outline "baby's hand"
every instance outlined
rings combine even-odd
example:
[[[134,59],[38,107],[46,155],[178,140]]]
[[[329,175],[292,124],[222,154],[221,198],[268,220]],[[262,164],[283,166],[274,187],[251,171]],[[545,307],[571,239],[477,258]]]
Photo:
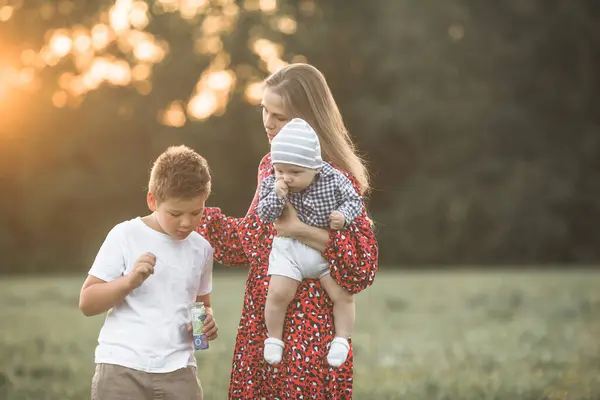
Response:
[[[277,196],[281,198],[286,197],[289,191],[289,189],[288,185],[284,182],[283,178],[278,178],[275,183],[275,192]]]
[[[342,229],[344,226],[346,221],[344,216],[341,212],[337,211],[333,211],[330,216],[330,227],[337,230]]]

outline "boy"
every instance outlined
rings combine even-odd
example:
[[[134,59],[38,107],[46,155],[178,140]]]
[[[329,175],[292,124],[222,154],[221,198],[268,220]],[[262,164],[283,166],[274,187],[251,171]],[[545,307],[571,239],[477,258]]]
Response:
[[[92,400],[153,399],[203,399],[202,388],[197,377],[189,317],[190,306],[197,301],[204,302],[207,312],[205,331],[209,340],[216,339],[218,329],[212,316],[210,293],[212,289],[213,250],[209,243],[194,230],[201,219],[205,203],[211,189],[211,176],[206,160],[195,152],[184,146],[169,148],[157,158],[151,171],[146,202],[152,214],[120,223],[109,232],[95,259],[81,290],[79,308],[87,317],[109,311],[99,335],[95,356],[96,369],[92,382]]]
[[[279,218],[287,201],[295,208],[301,221],[307,224],[322,228],[342,229],[348,226],[363,210],[362,198],[355,190],[350,180],[339,171],[322,160],[318,136],[309,124],[297,117],[286,124],[271,141],[271,157],[275,173],[261,183],[257,212],[263,221],[272,222]],[[265,339],[264,358],[270,364],[281,363],[284,346],[282,339],[284,319],[288,305],[294,297],[299,283],[304,279],[318,279],[334,304],[335,337],[332,342],[327,357],[328,363],[335,368],[345,363],[349,350],[348,338],[355,322],[353,296],[341,288],[330,275],[328,265],[319,252],[296,240],[283,237],[275,237],[269,259],[268,273],[271,277],[265,308],[265,320],[269,338]]]

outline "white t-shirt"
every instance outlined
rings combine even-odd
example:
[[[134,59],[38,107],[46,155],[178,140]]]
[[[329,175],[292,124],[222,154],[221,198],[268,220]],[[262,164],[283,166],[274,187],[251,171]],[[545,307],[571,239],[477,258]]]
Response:
[[[213,248],[198,232],[192,232],[185,240],[176,240],[149,227],[139,217],[119,224],[109,232],[88,274],[108,282],[129,273],[140,256],[148,251],[156,256],[155,272],[142,285],[126,296],[123,302],[109,310],[99,335],[94,362],[120,365],[141,371],[157,373],[170,372],[196,363],[190,334],[186,330],[186,325],[189,321],[189,311],[197,296],[210,293],[212,288]]]

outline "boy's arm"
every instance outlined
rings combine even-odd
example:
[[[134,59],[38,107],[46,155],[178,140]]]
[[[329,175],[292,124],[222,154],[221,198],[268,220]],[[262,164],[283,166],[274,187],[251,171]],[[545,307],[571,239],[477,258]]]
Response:
[[[203,302],[206,310],[207,314],[213,315],[213,313],[211,303],[211,295],[209,292],[208,294],[202,295],[198,295],[196,298],[196,302]]]
[[[123,247],[126,226],[119,224],[110,231],[99,250],[80,292],[79,307],[84,315],[91,316],[103,313],[117,305],[133,290],[139,286],[151,275],[157,258],[152,254],[147,253],[140,256],[128,275],[125,275],[126,269],[126,264]]]
[[[89,274],[82,287],[79,302],[79,308],[85,316],[94,316],[105,312],[121,302],[133,289],[129,280],[128,276],[122,276],[110,282],[107,282]]]
[[[285,197],[279,197],[275,192],[275,176],[271,175],[263,180],[260,187],[259,202],[257,208],[257,213],[262,220],[266,222],[271,223],[281,216],[283,211],[286,199]]]
[[[91,316],[103,313],[120,303],[133,290],[140,286],[154,271],[154,266],[156,262],[156,257],[150,253],[146,253],[139,257],[130,273],[125,276],[121,276],[111,281],[107,281],[99,278],[94,275],[99,275],[111,277],[110,272],[99,270],[101,268],[96,261],[90,272],[81,289],[79,307],[82,312],[87,316]],[[97,258],[106,262],[106,256],[101,252]]]
[[[214,253],[212,248],[208,253],[203,270],[201,280],[196,298],[196,302],[203,302],[207,315],[204,327],[204,332],[207,336],[208,340],[213,340],[217,338],[218,334],[218,327],[215,320],[212,307],[211,298],[212,287],[213,267],[214,262],[213,257]]]
[[[340,174],[338,182],[339,182],[338,186],[341,198],[343,202],[337,210],[343,214],[345,218],[345,227],[351,224],[363,211],[363,201],[362,196],[359,195],[354,188],[352,182],[344,175]]]

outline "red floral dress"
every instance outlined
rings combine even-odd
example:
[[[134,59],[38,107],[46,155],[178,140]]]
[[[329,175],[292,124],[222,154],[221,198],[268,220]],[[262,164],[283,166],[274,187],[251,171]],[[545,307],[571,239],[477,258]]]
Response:
[[[203,220],[197,229],[213,246],[215,260],[225,265],[236,266],[249,265],[244,302],[235,345],[229,392],[229,400],[290,399],[339,400],[352,398],[353,374],[353,359],[351,350],[347,360],[340,368],[332,368],[327,364],[326,355],[334,334],[333,313],[333,304],[322,288],[318,280],[306,280],[299,285],[295,298],[288,307],[283,336],[285,346],[282,363],[271,366],[263,359],[263,343],[267,336],[264,311],[269,278],[267,274],[269,255],[273,239],[276,233],[272,225],[262,222],[256,214],[257,198],[256,194],[245,218],[234,218],[223,215],[218,208],[206,208]],[[330,230],[328,243],[323,255],[329,263],[332,278],[350,293],[358,293],[373,283],[378,264],[378,248],[370,221],[364,211],[346,231]],[[258,171],[258,185],[266,177],[272,174],[271,158],[269,154],[261,161]],[[356,181],[348,175],[355,185]]]

